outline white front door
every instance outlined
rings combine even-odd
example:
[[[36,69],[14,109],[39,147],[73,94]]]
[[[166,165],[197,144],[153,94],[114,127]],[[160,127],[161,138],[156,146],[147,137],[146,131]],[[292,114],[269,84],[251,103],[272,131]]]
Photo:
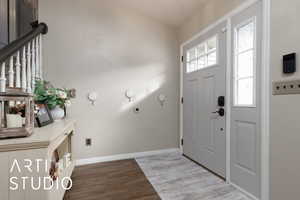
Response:
[[[225,178],[226,176],[226,150],[225,103],[225,94],[226,82],[225,78],[226,70],[226,21],[188,44],[184,46],[184,60],[183,91],[184,100],[183,107],[183,139],[184,143],[183,148],[184,155],[188,157],[214,172]]]
[[[259,1],[241,13],[231,18],[232,24],[232,57],[233,63],[232,85],[231,132],[231,181],[235,184],[259,198],[261,185],[260,183],[261,175],[261,123],[260,125],[261,117],[261,91],[260,87],[261,83],[261,66],[262,44],[262,2]]]

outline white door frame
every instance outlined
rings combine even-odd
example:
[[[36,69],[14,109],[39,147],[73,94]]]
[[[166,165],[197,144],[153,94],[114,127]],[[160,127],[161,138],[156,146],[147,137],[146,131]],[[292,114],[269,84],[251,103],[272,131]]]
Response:
[[[261,192],[262,190],[261,200],[269,200],[269,151],[270,121],[270,96],[271,92],[270,77],[270,0],[247,0],[247,1],[218,20],[207,27],[187,41],[181,44],[180,49],[180,55],[183,56],[183,47],[197,38],[203,35],[221,23],[227,20],[227,52],[231,52],[232,49],[231,44],[231,17],[243,11],[258,1],[263,1],[263,25],[262,66],[262,90],[261,99],[262,103],[261,110],[261,132],[262,136],[261,141],[262,141],[261,154]],[[227,67],[232,65],[231,55],[227,53],[226,82],[226,179],[228,183],[232,184],[230,178],[230,120],[231,108],[230,104],[231,100],[230,98],[231,88],[230,80],[231,74],[231,67]],[[180,64],[180,96],[183,97],[183,80],[184,66],[182,62]],[[183,105],[180,103],[180,141],[183,137]],[[252,195],[240,188],[234,185],[236,187],[243,192],[255,199]],[[182,145],[179,146],[182,152]]]

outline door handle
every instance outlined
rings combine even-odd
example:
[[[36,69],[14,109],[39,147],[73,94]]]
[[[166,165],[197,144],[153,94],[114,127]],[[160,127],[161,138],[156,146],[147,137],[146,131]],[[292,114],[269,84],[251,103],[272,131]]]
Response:
[[[218,113],[219,115],[219,116],[223,117],[225,114],[225,112],[224,108],[220,108],[220,109],[214,112],[211,113],[215,114]]]

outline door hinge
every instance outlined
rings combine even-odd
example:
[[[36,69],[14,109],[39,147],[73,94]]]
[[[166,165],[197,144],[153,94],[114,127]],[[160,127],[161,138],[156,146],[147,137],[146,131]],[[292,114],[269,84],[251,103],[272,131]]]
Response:
[[[182,138],[181,141],[181,146],[183,146],[184,142]]]
[[[181,104],[185,103],[184,102],[184,98],[182,96],[181,98]]]

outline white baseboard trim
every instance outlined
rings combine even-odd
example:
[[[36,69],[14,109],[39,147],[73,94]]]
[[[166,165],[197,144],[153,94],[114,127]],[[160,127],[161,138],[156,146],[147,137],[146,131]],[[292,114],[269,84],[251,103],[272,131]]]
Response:
[[[259,199],[250,193],[245,190],[239,186],[231,182],[229,184],[231,185],[244,194],[250,198],[254,200],[259,200]]]
[[[109,156],[97,157],[76,160],[76,166],[79,166],[91,164],[104,162],[113,161],[119,160],[132,159],[140,157],[155,155],[167,153],[180,152],[180,149],[178,148],[174,148],[172,149],[165,149],[152,151],[142,152],[131,153],[125,154],[121,154]]]

